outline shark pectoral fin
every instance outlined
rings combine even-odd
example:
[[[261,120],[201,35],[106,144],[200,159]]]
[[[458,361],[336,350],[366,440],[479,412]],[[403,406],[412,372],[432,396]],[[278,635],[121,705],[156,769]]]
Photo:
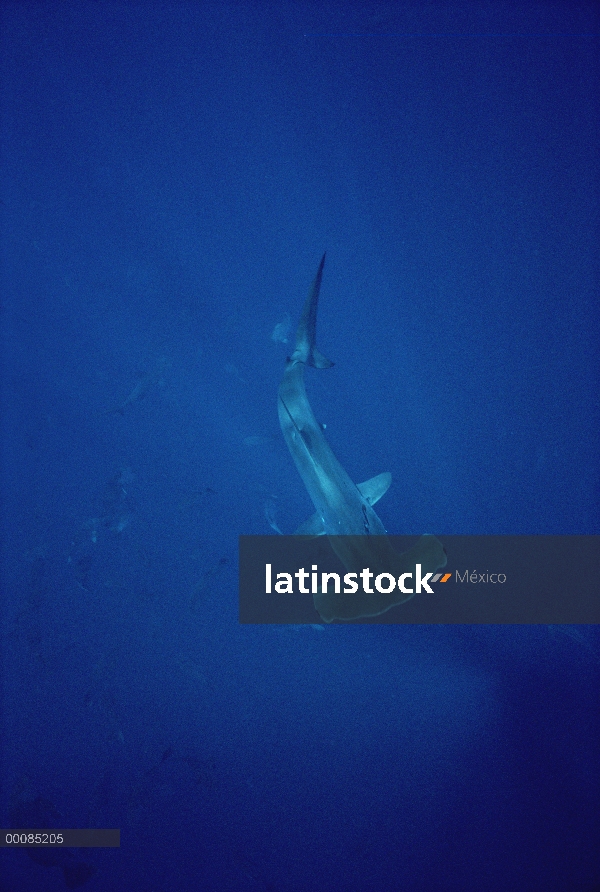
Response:
[[[377,503],[380,499],[388,490],[392,480],[392,476],[390,472],[384,472],[356,486],[363,497],[371,506]]]
[[[357,485],[359,492],[369,505],[375,505],[380,499],[388,490],[392,480],[392,476],[390,472],[384,472],[364,482]],[[313,537],[325,535],[325,531],[323,521],[319,513],[316,512],[296,529],[294,535]]]
[[[325,531],[323,521],[319,513],[315,512],[312,516],[298,527],[294,534],[294,535],[298,536],[315,537],[325,535]]]

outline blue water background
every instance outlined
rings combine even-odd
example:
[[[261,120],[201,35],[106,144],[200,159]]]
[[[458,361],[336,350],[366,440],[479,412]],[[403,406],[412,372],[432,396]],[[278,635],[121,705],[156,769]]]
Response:
[[[313,510],[279,431],[275,399],[289,345],[271,339],[276,324],[297,319],[321,254],[327,250],[317,342],[336,367],[306,374],[309,396],[335,453],[356,482],[390,469],[394,482],[377,511],[394,534],[599,534],[598,15],[596,4],[94,3],[1,4],[2,655],[2,827],[15,803],[40,795],[54,804],[68,826],[121,827],[121,849],[81,853],[98,870],[86,888],[112,892],[392,890],[589,892],[600,882],[599,635],[593,627],[241,628],[237,621],[237,536],[272,532],[268,520],[290,534]],[[61,871],[3,851],[2,892],[65,889]]]

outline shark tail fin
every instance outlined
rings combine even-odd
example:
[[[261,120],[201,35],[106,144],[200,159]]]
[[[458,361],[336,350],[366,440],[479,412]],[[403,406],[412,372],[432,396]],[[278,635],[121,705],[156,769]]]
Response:
[[[303,314],[298,330],[297,341],[297,346],[303,342],[308,346],[308,355],[305,361],[310,366],[318,369],[331,368],[334,364],[321,353],[316,346],[316,328],[318,301],[325,259],[326,254],[323,254],[314,280],[312,284],[304,307]]]

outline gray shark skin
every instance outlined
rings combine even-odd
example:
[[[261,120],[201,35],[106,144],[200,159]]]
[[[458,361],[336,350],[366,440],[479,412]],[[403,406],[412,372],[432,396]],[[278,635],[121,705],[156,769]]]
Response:
[[[354,484],[333,453],[310,407],[304,384],[304,370],[307,365],[320,369],[329,368],[333,365],[316,347],[316,321],[319,295],[325,259],[324,253],[306,301],[297,331],[294,353],[288,358],[278,394],[278,411],[281,428],[290,452],[317,512],[296,533],[304,536],[327,535],[334,551],[349,572],[358,572],[368,566],[375,575],[384,572],[391,573],[397,578],[404,573],[414,573],[416,563],[421,564],[421,573],[433,573],[446,565],[446,555],[442,545],[435,536],[425,535],[408,551],[400,554],[392,546],[381,521],[372,507],[387,490],[391,482],[391,474],[384,473],[362,484]],[[314,596],[315,606],[324,621],[359,619],[379,615],[413,596],[396,589],[388,595],[375,591],[371,594],[360,591],[353,595],[321,592]]]

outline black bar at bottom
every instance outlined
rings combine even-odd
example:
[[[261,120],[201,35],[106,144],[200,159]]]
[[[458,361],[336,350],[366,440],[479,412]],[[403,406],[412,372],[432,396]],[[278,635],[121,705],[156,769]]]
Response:
[[[2,829],[0,833],[0,848],[43,848],[116,847],[120,847],[120,829]]]

